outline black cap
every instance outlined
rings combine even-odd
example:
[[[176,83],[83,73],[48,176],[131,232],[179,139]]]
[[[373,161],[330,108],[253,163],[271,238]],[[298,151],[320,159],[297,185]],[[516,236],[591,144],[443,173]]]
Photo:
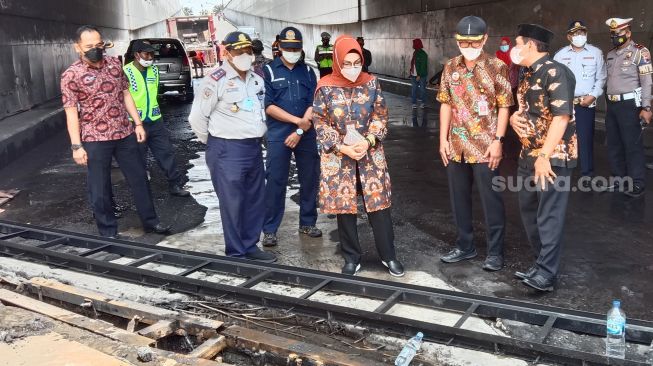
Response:
[[[322,32],[321,34],[321,38],[329,38],[330,40],[331,36],[328,32]]]
[[[279,33],[280,39],[280,47],[288,49],[301,49],[303,46],[303,40],[301,32],[297,28],[293,27],[286,27]]]
[[[567,32],[570,33],[576,32],[578,30],[587,30],[587,28],[584,23],[580,20],[575,20],[571,22],[568,28]]]
[[[542,26],[535,24],[519,24],[518,27],[518,36],[530,38],[548,44],[550,43],[554,36],[553,32]]]
[[[479,17],[473,16],[466,16],[460,20],[456,27],[456,40],[478,40],[482,39],[487,32],[487,26],[485,21]]]
[[[235,31],[226,35],[223,41],[223,45],[228,49],[240,49],[252,46],[252,42],[250,37],[246,33]]]
[[[150,44],[142,40],[135,40],[133,46],[132,44],[132,48],[133,52],[153,52],[155,51],[154,47]]]

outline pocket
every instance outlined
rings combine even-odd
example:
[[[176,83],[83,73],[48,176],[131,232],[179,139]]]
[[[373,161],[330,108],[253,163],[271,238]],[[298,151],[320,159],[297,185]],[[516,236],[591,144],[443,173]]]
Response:
[[[287,80],[277,80],[279,81],[275,81],[271,82],[273,91],[274,91],[275,99],[290,99],[289,90],[289,85]]]
[[[313,99],[313,95],[311,95],[311,84],[306,80],[301,80],[299,83],[299,93],[298,97],[305,100],[310,101]]]

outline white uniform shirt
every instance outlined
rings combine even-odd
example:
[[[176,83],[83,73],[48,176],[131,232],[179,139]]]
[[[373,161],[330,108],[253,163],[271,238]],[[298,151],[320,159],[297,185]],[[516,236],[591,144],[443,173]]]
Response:
[[[251,70],[248,70],[244,82],[240,77],[237,71],[231,66],[229,62],[225,62],[222,66],[214,71],[201,82],[196,92],[189,119],[191,127],[201,142],[206,143],[209,135],[226,139],[236,139],[259,138],[265,134],[267,129],[264,119],[264,111],[263,100],[265,92],[263,79]]]

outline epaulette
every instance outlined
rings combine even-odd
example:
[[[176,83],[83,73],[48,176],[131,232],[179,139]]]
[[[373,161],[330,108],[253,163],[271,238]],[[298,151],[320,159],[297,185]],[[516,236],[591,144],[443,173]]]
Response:
[[[221,68],[210,74],[211,78],[217,81],[224,77],[226,75],[226,71],[223,69]]]

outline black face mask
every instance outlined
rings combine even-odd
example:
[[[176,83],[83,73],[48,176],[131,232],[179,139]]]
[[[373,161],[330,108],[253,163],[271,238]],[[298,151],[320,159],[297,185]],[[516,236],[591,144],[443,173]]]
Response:
[[[612,44],[616,47],[620,46],[624,44],[628,41],[628,39],[626,35],[611,35],[611,38]]]
[[[328,44],[329,46],[330,39],[324,38],[322,40],[323,45],[327,46]]]
[[[92,48],[84,53],[84,57],[90,61],[91,62],[95,63],[100,61],[103,59],[104,49],[105,48]]]

